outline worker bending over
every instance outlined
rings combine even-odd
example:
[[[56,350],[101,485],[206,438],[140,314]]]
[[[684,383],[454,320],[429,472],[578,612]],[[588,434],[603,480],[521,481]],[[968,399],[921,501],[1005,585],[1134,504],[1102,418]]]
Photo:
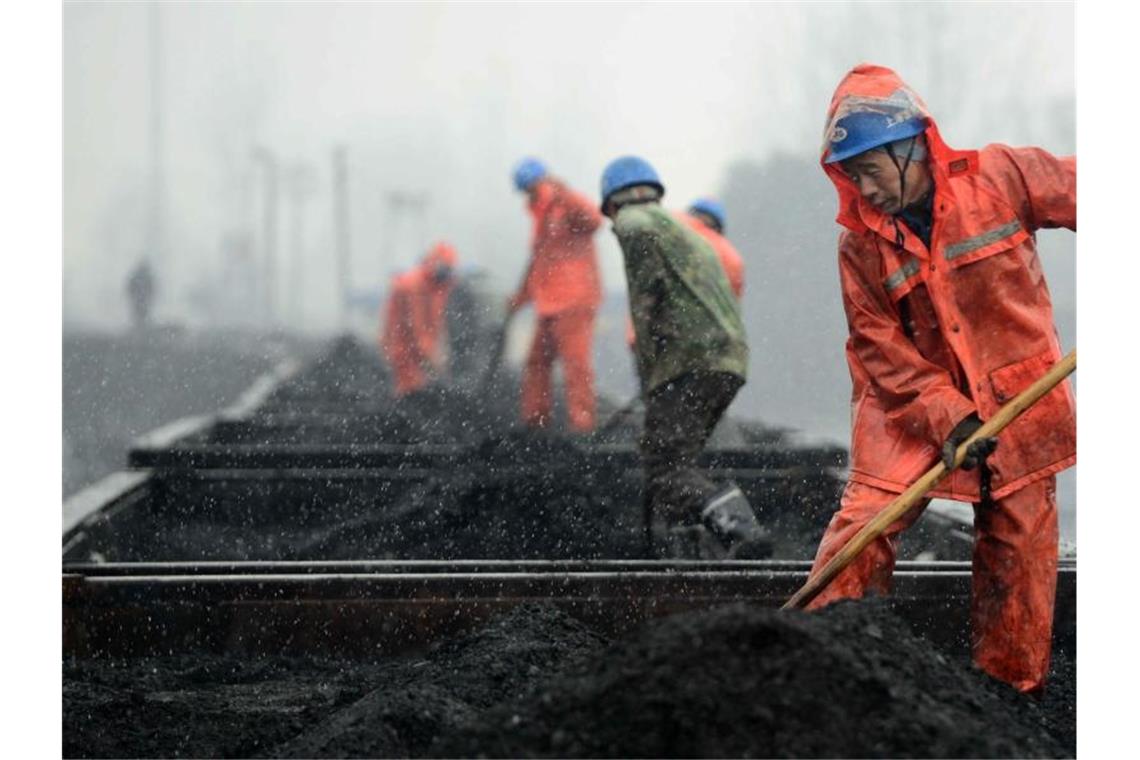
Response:
[[[578,434],[593,431],[595,424],[595,405],[592,345],[596,313],[602,298],[601,284],[593,235],[601,223],[601,216],[588,200],[549,174],[545,166],[536,159],[526,158],[516,168],[513,176],[516,189],[527,194],[529,211],[533,219],[532,253],[526,274],[518,290],[508,301],[508,311],[512,314],[527,303],[534,302],[537,319],[537,329],[523,370],[521,400],[522,419],[527,426],[544,427],[550,425],[553,405],[552,370],[556,357],[562,363],[569,427]]]
[[[838,250],[842,294],[849,330],[846,352],[854,389],[850,476],[840,504],[820,543],[813,572],[817,572],[845,543],[941,457],[950,465],[956,448],[999,409],[1062,358],[1050,298],[1034,242],[1038,228],[1076,227],[1076,158],[1058,158],[1040,149],[990,145],[976,152],[948,148],[923,102],[888,68],[861,64],[843,78],[829,106],[821,165],[838,190],[841,233]],[[983,670],[1025,692],[1041,688],[1049,669],[1058,544],[1055,474],[1075,463],[1075,401],[1066,380],[1000,434],[974,443],[965,462],[932,495],[975,504],[975,533],[971,622],[973,659]],[[888,528],[811,603],[814,608],[840,599],[889,590],[899,532],[915,522],[925,503]]]
[[[714,251],[698,234],[659,205],[665,190],[654,169],[645,160],[627,155],[608,164],[602,178],[602,211],[610,218],[623,253],[635,339],[635,350],[646,410],[641,446],[644,470],[647,526],[654,525],[651,541],[654,553],[701,557],[758,556],[771,550],[744,494],[733,482],[719,487],[697,470],[697,461],[707,439],[746,379],[748,350],[739,307]]]
[[[445,310],[452,286],[457,257],[454,247],[445,242],[439,242],[433,246],[418,265],[394,278],[385,310],[385,322],[381,339],[381,347],[395,376],[395,396],[401,397],[423,388],[429,381],[438,378],[444,371],[442,335],[445,331]]]

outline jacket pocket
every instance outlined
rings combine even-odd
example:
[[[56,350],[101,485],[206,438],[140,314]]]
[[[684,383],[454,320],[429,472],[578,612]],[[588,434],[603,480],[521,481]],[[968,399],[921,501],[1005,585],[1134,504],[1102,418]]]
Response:
[[[990,374],[990,380],[995,400],[1002,406],[1042,376],[1062,357],[1051,349],[1040,354],[993,370]],[[1043,403],[1044,399],[1022,415],[1029,414]]]
[[[999,253],[1012,250],[1029,238],[1029,233],[1023,228],[1017,219],[1007,222],[998,224],[977,234],[947,245],[943,248],[943,258],[952,270]]]
[[[1076,446],[1075,406],[1068,380],[1059,384],[1018,417],[998,436],[999,445],[990,462],[995,475],[995,490],[1026,475],[1055,464],[1074,454]],[[989,375],[994,401],[1003,406],[1046,373],[1061,358],[1058,349],[1053,348],[1034,356],[993,370]]]

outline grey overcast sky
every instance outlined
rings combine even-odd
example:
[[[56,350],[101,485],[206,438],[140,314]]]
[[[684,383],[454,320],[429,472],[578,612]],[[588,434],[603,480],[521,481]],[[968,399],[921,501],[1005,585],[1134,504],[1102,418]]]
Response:
[[[306,324],[319,328],[335,323],[328,163],[332,145],[348,148],[356,288],[379,288],[389,273],[412,262],[432,238],[450,238],[465,259],[487,267],[503,290],[511,286],[525,265],[528,222],[509,182],[510,167],[523,154],[539,155],[573,185],[593,195],[605,162],[627,151],[647,156],[662,173],[672,204],[717,191],[726,169],[736,159],[762,160],[776,150],[815,155],[830,92],[846,70],[862,60],[892,65],[928,101],[951,145],[968,148],[989,142],[1038,143],[1058,153],[1076,150],[1028,120],[993,118],[1048,102],[1072,105],[1074,96],[1073,4],[1067,3],[658,4],[242,3],[163,3],[159,15],[162,152],[165,168],[164,310],[193,322],[184,293],[223,277],[222,236],[257,232],[259,207],[253,145],[272,149],[286,166],[308,164],[316,181],[306,217]],[[64,15],[65,316],[69,321],[111,326],[125,323],[122,281],[144,250],[150,161],[149,4],[67,3]],[[424,220],[389,231],[382,225],[386,192],[427,192],[431,204]],[[606,288],[624,289],[620,258],[608,234],[599,235]],[[283,205],[279,251],[287,251],[287,210]]]

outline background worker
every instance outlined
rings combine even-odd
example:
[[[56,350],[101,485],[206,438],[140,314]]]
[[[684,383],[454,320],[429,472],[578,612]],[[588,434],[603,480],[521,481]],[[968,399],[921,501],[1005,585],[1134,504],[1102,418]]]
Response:
[[[978,151],[956,151],[945,145],[924,103],[888,68],[863,64],[846,74],[830,103],[821,163],[839,194],[839,270],[849,333],[846,350],[853,386],[852,470],[839,507],[823,537],[814,563],[816,572],[866,523],[942,456],[951,464],[955,448],[1006,403],[1062,358],[1050,298],[1037,255],[1034,232],[1046,227],[1076,228],[1076,158],[1057,158],[1040,149],[990,145]],[[1067,380],[994,439],[975,441],[965,463],[932,495],[975,504],[975,539],[971,620],[973,659],[983,670],[1025,692],[1041,688],[1049,668],[1057,562],[1056,473],[1075,463],[1075,402]],[[815,599],[812,606],[889,589],[898,534],[916,520],[922,509],[915,509],[876,540]]]
[[[738,301],[742,298],[744,283],[744,262],[736,248],[725,238],[725,210],[722,204],[710,198],[698,198],[689,207],[687,213],[681,215],[685,222],[702,236],[713,248],[726,274],[732,290]]]
[[[148,326],[151,316],[151,310],[156,290],[156,284],[153,271],[148,259],[142,258],[129,275],[126,287],[130,308],[132,324],[137,330]]]
[[[545,166],[535,158],[526,158],[516,166],[513,176],[515,187],[526,194],[533,223],[530,264],[518,290],[508,301],[508,312],[512,314],[527,303],[534,302],[538,326],[522,373],[521,410],[523,423],[534,428],[550,425],[553,405],[552,372],[555,358],[562,363],[569,427],[576,434],[592,431],[595,425],[595,401],[592,347],[596,313],[602,299],[601,283],[593,237],[602,219],[589,200],[549,174]]]
[[[401,397],[423,388],[429,381],[439,377],[443,371],[442,335],[445,330],[445,310],[452,285],[457,256],[454,248],[447,242],[437,242],[418,265],[394,278],[385,310],[386,314],[381,341],[381,347],[395,376],[395,396]]]
[[[670,554],[685,556],[755,556],[771,550],[744,494],[733,482],[719,487],[697,469],[697,459],[712,431],[745,381],[749,353],[739,307],[713,249],[695,232],[659,205],[665,190],[655,170],[643,159],[627,155],[608,164],[601,181],[602,212],[613,220],[613,231],[623,251],[639,372],[646,409],[641,445],[644,471],[647,524],[664,523],[651,540],[661,539]]]

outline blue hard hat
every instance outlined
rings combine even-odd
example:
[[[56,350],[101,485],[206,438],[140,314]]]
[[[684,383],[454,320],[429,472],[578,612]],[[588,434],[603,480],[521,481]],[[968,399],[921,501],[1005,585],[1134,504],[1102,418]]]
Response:
[[[531,157],[527,157],[520,161],[516,166],[513,172],[513,180],[516,187],[519,191],[526,191],[536,182],[547,175],[547,168],[542,162],[535,158]]]
[[[699,198],[690,205],[690,212],[699,212],[711,216],[723,230],[725,226],[725,210],[723,205],[718,201],[708,198]]]
[[[655,186],[663,196],[665,189],[656,172],[648,162],[636,156],[623,156],[612,161],[607,165],[602,175],[601,186],[602,206],[604,207],[610,196],[618,191],[638,185],[648,185]]]
[[[893,121],[891,114],[870,110],[852,112],[839,119],[835,124],[828,138],[830,147],[823,163],[829,164],[842,161],[872,149],[921,134],[926,130],[926,119],[922,116],[913,116],[901,121]]]

